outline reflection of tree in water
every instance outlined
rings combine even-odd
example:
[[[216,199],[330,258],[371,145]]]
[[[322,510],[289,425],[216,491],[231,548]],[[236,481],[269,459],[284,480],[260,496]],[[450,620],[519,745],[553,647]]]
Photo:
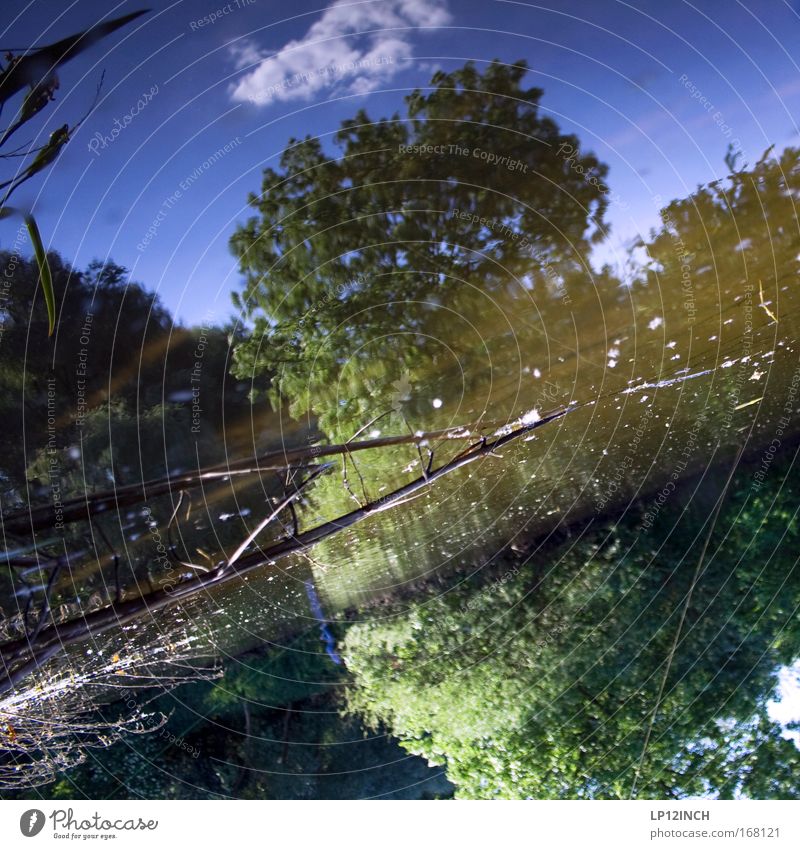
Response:
[[[344,154],[338,161],[327,156],[318,140],[292,141],[282,157],[282,172],[265,171],[263,194],[250,200],[258,215],[238,230],[231,242],[248,283],[239,303],[254,322],[254,333],[236,351],[236,373],[245,380],[266,369],[279,373],[271,394],[289,399],[294,414],[314,413],[329,436],[347,439],[372,416],[392,407],[392,387],[399,379],[436,391],[438,373],[442,387],[463,369],[469,385],[479,379],[480,366],[491,356],[506,365],[515,347],[513,314],[523,308],[536,320],[530,292],[540,286],[552,287],[552,278],[584,268],[591,236],[601,225],[606,202],[597,186],[577,173],[557,150],[562,145],[579,146],[576,137],[564,134],[538,109],[542,90],[522,87],[525,65],[511,67],[493,64],[481,75],[470,65],[451,74],[437,73],[431,90],[414,92],[407,100],[407,116],[371,123],[364,112],[344,124],[336,139]],[[525,175],[486,162],[482,150],[526,164]],[[585,152],[578,159],[587,172],[603,179],[607,168]],[[404,426],[396,417],[383,425]]]
[[[337,138],[342,158],[330,158],[316,138],[290,142],[278,170],[265,171],[262,194],[250,198],[256,214],[231,240],[247,283],[237,302],[255,328],[235,349],[235,371],[242,380],[269,379],[272,402],[287,401],[294,417],[308,416],[332,441],[344,441],[359,433],[399,433],[488,418],[501,421],[528,411],[541,393],[540,377],[559,386],[558,403],[583,402],[643,383],[722,366],[728,357],[748,357],[746,334],[766,340],[773,313],[768,305],[782,297],[798,266],[793,208],[799,151],[791,149],[665,205],[659,228],[632,249],[624,282],[609,266],[595,272],[588,264],[592,243],[605,235],[606,167],[539,112],[540,90],[523,88],[524,67],[491,66],[482,75],[469,66],[452,74],[437,74],[430,89],[408,97],[407,116],[372,122],[362,113],[344,124]],[[413,453],[370,456],[363,472],[371,498],[415,458]],[[494,166],[454,148],[498,151],[527,165],[525,174]],[[330,478],[317,484],[321,500],[331,511],[338,491]],[[736,406],[723,391],[711,401],[723,416]],[[366,499],[353,468],[348,479],[357,498]],[[748,388],[750,373],[736,376]]]
[[[71,573],[62,572],[65,594],[54,593],[54,606],[92,599],[91,607],[110,602],[121,588],[129,594],[145,591],[164,577],[165,567],[179,567],[178,561],[207,563],[196,549],[209,553],[241,541],[240,517],[262,508],[266,494],[281,489],[271,477],[260,486],[232,481],[223,499],[218,489],[203,498],[176,486],[149,490],[123,509],[96,511],[92,523],[68,524],[52,533],[56,514],[37,530],[35,544],[26,512],[74,498],[83,500],[146,482],[224,461],[228,451],[238,455],[279,444],[280,438],[265,436],[271,417],[252,407],[246,396],[248,387],[227,375],[228,356],[238,332],[208,324],[193,328],[179,327],[154,294],[129,279],[129,271],[111,262],[92,262],[84,272],[71,267],[54,253],[49,258],[60,318],[57,335],[49,348],[34,340],[46,334],[47,314],[41,298],[36,298],[37,265],[7,252],[0,252],[0,266],[14,296],[4,302],[1,373],[9,392],[0,395],[2,466],[0,481],[7,549],[17,554],[13,575],[20,585],[46,583],[49,573],[38,581],[35,568],[69,552]],[[5,597],[0,604],[6,617],[14,617],[14,590],[4,573],[0,578]],[[155,554],[153,522],[165,547],[176,549],[168,565]],[[199,387],[199,419],[193,412],[192,387]],[[179,500],[182,508],[168,531],[167,526]],[[9,520],[10,514],[21,514],[21,521]]]
[[[538,551],[522,562],[496,566],[489,580],[462,583],[444,594],[412,603],[392,617],[351,626],[341,650],[354,679],[348,700],[353,711],[398,736],[407,750],[444,765],[460,796],[484,798],[629,798],[650,721],[652,727],[635,794],[643,798],[669,798],[708,793],[727,799],[740,794],[756,798],[797,797],[800,754],[767,715],[766,703],[777,683],[777,665],[792,663],[800,654],[796,614],[800,600],[793,543],[798,534],[796,508],[799,491],[789,463],[758,495],[743,489],[725,503],[702,561],[674,656],[670,654],[707,534],[707,526],[718,487],[699,493],[685,515],[675,503],[650,534],[630,520],[593,529],[554,550]],[[671,657],[663,693],[658,701],[661,678]]]
[[[210,493],[201,510],[185,497],[180,517],[166,530],[180,491],[98,514],[91,520],[54,528],[54,516],[34,532],[30,526],[28,509],[52,508],[55,498],[89,500],[94,493],[156,478],[224,458],[220,434],[225,413],[229,442],[239,444],[243,433],[251,437],[251,410],[243,387],[226,377],[227,334],[220,328],[189,329],[178,327],[152,294],[129,280],[127,270],[112,263],[93,263],[82,273],[51,253],[49,259],[61,320],[52,345],[43,345],[48,319],[42,299],[36,296],[36,264],[3,251],[0,264],[13,296],[4,300],[1,376],[9,391],[0,397],[3,454],[1,484],[5,548],[0,583],[0,638],[4,644],[35,635],[53,624],[80,621],[85,615],[190,573],[179,560],[201,559],[195,548],[213,549],[242,539],[234,520],[210,525],[218,493]],[[30,674],[17,680],[13,692],[0,696],[0,745],[5,786],[36,786],[84,757],[83,748],[110,744],[124,733],[157,726],[156,717],[136,701],[118,711],[120,694],[155,688],[161,692],[204,673],[168,665],[185,662],[197,637],[198,623],[176,625],[173,613],[145,646],[135,647],[135,630],[118,631],[104,660],[94,639],[63,657],[40,656],[37,664],[22,664]],[[200,434],[191,432],[190,376],[201,331],[205,342],[203,362],[203,416]],[[265,503],[261,491],[244,493],[230,518]]]
[[[733,422],[732,412],[751,397],[723,383],[727,359],[740,370],[748,333],[752,350],[778,328],[791,340],[791,290],[797,266],[792,210],[798,152],[791,150],[666,207],[662,228],[646,241],[647,260],[624,286],[609,267],[595,273],[586,265],[592,242],[603,233],[605,166],[587,153],[568,160],[558,150],[580,146],[538,112],[539,90],[521,88],[524,70],[492,65],[481,76],[471,67],[435,77],[432,90],[408,98],[408,117],[370,124],[363,113],[344,125],[338,139],[345,156],[333,161],[315,139],[289,145],[279,172],[265,172],[264,194],[251,201],[257,213],[232,239],[248,284],[240,301],[255,330],[214,330],[214,391],[221,397],[199,441],[190,435],[193,420],[185,399],[195,342],[191,333],[178,334],[180,369],[163,368],[163,352],[174,353],[171,320],[140,288],[122,285],[124,269],[93,265],[83,278],[54,262],[55,285],[65,317],[66,360],[33,351],[29,425],[36,451],[3,475],[7,496],[22,503],[28,475],[43,475],[49,466],[40,431],[47,415],[45,378],[51,365],[58,371],[59,402],[70,412],[74,401],[72,369],[90,290],[97,297],[91,351],[101,362],[142,350],[145,356],[103,395],[106,381],[98,379],[83,426],[84,449],[95,459],[87,478],[73,421],[57,450],[64,490],[77,495],[108,480],[117,485],[217,460],[230,426],[222,406],[240,410],[238,447],[252,437],[242,385],[225,380],[228,349],[234,343],[236,375],[269,390],[277,412],[284,401],[333,441],[494,420],[490,431],[525,413],[598,400],[599,424],[615,430],[618,393],[672,379],[690,367],[723,374],[710,398],[698,391],[675,431],[709,407],[707,430]],[[669,636],[656,629],[684,590],[688,571],[673,551],[675,569],[640,568],[648,555],[626,523],[613,532],[619,546],[635,546],[605,580],[620,555],[607,546],[585,551],[586,567],[565,554],[568,570],[550,574],[531,597],[517,577],[495,593],[481,593],[476,607],[466,595],[460,626],[438,617],[459,595],[426,606],[439,622],[431,639],[398,623],[398,633],[355,627],[347,641],[360,682],[352,704],[437,759],[445,757],[467,793],[483,793],[479,778],[491,767],[505,793],[521,775],[536,795],[623,793],[641,734]],[[678,654],[675,670],[700,653],[700,633],[728,683],[706,700],[699,676],[707,657],[680,682],[692,707],[690,721],[678,713],[679,693],[668,696],[654,726],[641,794],[657,793],[672,780],[680,792],[695,792],[705,779],[724,789],[737,773],[732,753],[762,747],[761,763],[778,757],[776,793],[789,792],[781,771],[793,755],[776,740],[754,701],[731,683],[746,680],[765,693],[771,672],[757,662],[752,682],[742,671],[757,655],[722,644],[705,626],[704,601],[715,614],[714,580],[723,599],[734,585],[744,591],[754,576],[740,565],[730,574],[732,550],[716,556],[690,612],[692,643]],[[155,524],[164,534],[177,516],[174,558],[189,570],[201,551],[209,569],[244,538],[241,524],[222,526],[222,516],[254,514],[246,533],[261,520],[271,490],[260,481],[248,494],[231,485],[223,496],[237,506],[228,514],[213,497],[191,515],[171,497],[157,502]],[[376,449],[357,469],[345,450],[338,471],[315,484],[313,498],[320,522],[343,516],[354,504],[381,499],[434,466],[426,446]],[[90,566],[68,576],[91,606],[108,610],[121,594],[103,568],[131,531],[140,540],[126,585],[134,593],[153,589],[146,544],[153,524],[132,510],[120,524],[115,516],[94,518],[95,529],[70,530],[70,542],[106,547]],[[483,663],[474,635],[504,596],[514,603],[508,640],[492,635],[495,662]],[[429,659],[452,649],[472,685],[459,703],[448,679],[424,681]],[[399,689],[384,694],[370,676],[386,671],[371,654],[373,637],[397,649],[392,672]],[[624,640],[641,650],[631,665],[600,648],[601,664],[573,646],[593,636],[611,647]],[[25,308],[41,323],[45,313],[29,299],[3,340],[25,359]],[[738,736],[726,749],[709,712],[717,704],[729,705]],[[580,496],[593,469],[579,458],[577,474],[559,488],[571,501]],[[149,318],[122,326],[123,345],[107,332],[126,303]],[[543,642],[541,659],[552,672],[529,705],[543,667],[524,658],[531,639]],[[501,168],[461,150],[499,151],[528,170]],[[482,742],[507,728],[498,744],[521,759],[495,761]],[[285,512],[269,533],[291,540],[297,516]],[[497,513],[498,493],[489,484],[476,500]],[[740,779],[749,793],[766,780],[760,768]],[[719,772],[704,774],[696,762],[710,745],[720,756],[703,755]],[[494,516],[468,515],[474,538]],[[550,739],[552,723],[567,716],[574,725]],[[464,448],[452,444],[436,452],[439,465]],[[3,361],[19,389],[31,379]],[[35,267],[21,263],[16,275],[35,278]],[[438,492],[423,483],[434,513]],[[545,463],[570,463],[562,449]],[[541,745],[528,752],[530,726]],[[396,706],[398,693],[409,699],[406,713]],[[579,739],[585,750],[575,755],[569,739]],[[472,729],[459,750],[458,729]],[[547,606],[530,611],[548,597],[559,618]],[[33,486],[31,502],[48,498]],[[526,674],[505,674],[516,662]],[[475,485],[463,486],[461,505]],[[393,544],[384,539],[376,557]]]

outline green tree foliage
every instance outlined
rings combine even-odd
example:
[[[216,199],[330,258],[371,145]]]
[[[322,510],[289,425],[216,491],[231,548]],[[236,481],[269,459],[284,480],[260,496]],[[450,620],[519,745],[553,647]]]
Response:
[[[464,798],[628,798],[660,686],[706,534],[708,516],[701,501],[681,516],[682,505],[674,504],[649,534],[629,514],[622,523],[600,527],[548,553],[545,567],[541,552],[487,583],[465,582],[445,594],[415,603],[395,616],[351,626],[341,650],[355,679],[348,696],[350,710],[399,737],[407,750],[443,765]],[[742,795],[756,798],[799,797],[800,753],[766,714],[766,703],[775,688],[778,664],[791,664],[800,654],[796,612],[800,603],[796,566],[798,484],[792,468],[758,493],[743,487],[722,511],[699,574],[653,726],[636,791],[639,798],[675,798],[706,793],[724,798]]]
[[[234,300],[252,322],[252,332],[235,350],[235,373],[244,380],[272,371],[272,402],[287,398],[296,417],[311,411],[329,435],[347,438],[376,413],[394,408],[400,385],[414,384],[436,372],[444,382],[474,359],[486,359],[486,335],[497,339],[496,355],[513,345],[513,318],[532,291],[558,296],[568,275],[584,271],[591,240],[601,232],[606,202],[606,167],[539,110],[542,89],[524,87],[525,63],[508,66],[495,61],[481,73],[471,63],[452,73],[437,72],[428,89],[415,91],[406,99],[406,115],[374,121],[363,111],[344,123],[335,138],[341,156],[329,155],[320,139],[290,140],[278,169],[266,169],[261,194],[249,197],[257,214],[237,230],[231,243],[246,279],[245,292]],[[505,324],[504,333],[495,333],[497,323]]]
[[[800,273],[796,200],[800,185],[800,149],[789,147],[773,157],[771,147],[751,169],[737,171],[699,188],[690,197],[673,200],[661,210],[661,226],[637,246],[646,249],[649,261],[643,269],[642,278],[654,289],[664,287],[681,294],[674,299],[680,321],[674,322],[674,330],[688,331],[692,323],[685,320],[700,304],[728,306],[731,292],[740,299],[746,295],[746,286],[752,287],[748,299],[754,307],[765,303],[770,309],[759,315],[777,314],[781,293]]]
[[[228,372],[232,343],[241,336],[233,329],[211,325],[189,328],[177,325],[158,297],[131,278],[127,269],[112,262],[91,262],[84,272],[72,267],[55,252],[48,256],[60,312],[57,331],[50,347],[39,344],[39,331],[45,332],[48,320],[45,305],[34,289],[38,271],[36,263],[9,252],[0,252],[0,277],[4,282],[0,313],[0,378],[6,391],[0,396],[2,469],[9,506],[24,493],[28,465],[51,446],[68,453],[79,447],[81,435],[98,439],[105,415],[106,444],[103,450],[93,443],[96,458],[114,449],[128,460],[117,460],[121,483],[162,476],[192,466],[220,461],[229,453],[262,448],[269,442],[262,434],[269,425],[246,397],[250,386],[231,378]],[[106,466],[91,469],[90,489],[112,471]],[[146,432],[145,424],[152,419],[155,429],[160,416],[165,433]],[[133,431],[114,436],[126,421],[132,423]],[[68,492],[74,495],[86,491],[78,481]],[[202,409],[193,420],[192,403]],[[143,428],[137,436],[135,425],[137,417]],[[48,429],[48,414],[53,413],[52,431]]]
[[[301,798],[349,799],[379,796],[389,798],[419,798],[451,791],[446,781],[420,759],[408,757],[390,737],[368,734],[355,718],[342,721],[339,712],[343,673],[322,651],[316,625],[307,632],[227,661],[224,676],[212,685],[207,683],[184,685],[177,698],[162,697],[155,706],[171,716],[164,731],[127,741],[129,745],[100,753],[41,791],[46,798],[208,798],[231,797],[252,799]]]
[[[0,252],[0,273],[4,297],[0,303],[0,378],[6,391],[0,394],[0,412],[5,423],[0,435],[0,491],[3,513],[89,495],[176,474],[275,446],[269,422],[249,403],[248,385],[232,379],[228,372],[231,348],[237,331],[208,324],[191,328],[176,325],[158,297],[130,278],[128,270],[112,262],[93,262],[83,271],[72,268],[54,252],[48,256],[59,307],[59,322],[51,345],[41,345],[39,330],[46,334],[47,310],[36,290],[37,264],[16,254]],[[91,563],[54,586],[53,601],[113,597],[117,576],[123,586],[147,588],[147,577],[156,578],[168,564],[154,565],[154,540],[146,524],[159,523],[164,544],[175,544],[180,561],[197,562],[199,548],[208,553],[240,543],[244,531],[239,520],[242,511],[260,515],[266,495],[279,488],[271,477],[239,492],[232,506],[231,493],[207,492],[203,498],[186,499],[169,536],[164,531],[180,493],[151,498],[145,506],[104,513],[94,519],[93,531],[80,522],[39,537],[39,552],[56,556],[64,550],[63,534],[71,551],[83,551]],[[7,586],[4,572],[0,575],[0,594],[13,600],[20,574]],[[10,549],[27,546],[30,542],[25,535],[6,542]]]
[[[138,413],[132,411],[120,400],[92,408],[84,418],[78,440],[54,451],[43,448],[29,468],[31,479],[46,480],[54,461],[59,468],[63,490],[70,496],[91,493],[144,480],[150,480],[162,477],[170,470],[194,468],[197,462],[195,450],[198,444],[205,442],[206,454],[210,453],[214,441],[210,435],[205,439],[191,437],[191,414],[187,408],[178,404],[154,405]]]
[[[164,364],[148,352],[161,351],[172,326],[172,319],[156,297],[128,279],[127,270],[112,263],[90,265],[85,273],[72,268],[55,253],[48,256],[59,307],[59,328],[51,346],[40,345],[40,329],[46,336],[47,314],[44,301],[35,294],[38,266],[14,253],[2,252],[0,258],[6,296],[2,303],[2,336],[0,340],[2,381],[7,390],[0,401],[5,426],[0,434],[4,476],[19,490],[24,488],[26,466],[37,452],[48,445],[48,407],[53,416],[58,448],[71,444],[78,431],[75,423],[90,410],[105,403],[111,398],[136,406],[140,384],[149,396],[141,401],[151,404],[161,400],[159,373]]]

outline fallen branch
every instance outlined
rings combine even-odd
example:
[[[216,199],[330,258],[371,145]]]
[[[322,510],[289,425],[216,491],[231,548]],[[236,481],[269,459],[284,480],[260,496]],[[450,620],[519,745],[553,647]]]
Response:
[[[5,680],[0,680],[0,694],[12,688],[42,662],[38,658],[98,636],[112,629],[124,626],[144,615],[153,614],[169,606],[191,599],[204,591],[239,578],[294,553],[301,551],[370,517],[398,505],[414,494],[434,484],[438,479],[483,457],[494,456],[496,450],[521,436],[563,417],[580,408],[572,406],[523,425],[490,441],[483,439],[450,461],[379,499],[309,530],[282,540],[263,550],[241,558],[235,568],[226,560],[209,572],[186,580],[171,589],[158,589],[136,599],[113,604],[85,615],[80,619],[42,629],[34,641],[23,638],[4,644],[0,649],[8,673]],[[22,662],[32,654],[33,658],[11,672],[12,665]]]
[[[68,524],[96,517],[112,511],[138,504],[175,490],[183,490],[195,488],[207,483],[239,475],[248,475],[282,468],[286,466],[259,466],[221,472],[210,468],[142,483],[137,483],[89,495],[79,496],[62,502],[61,512],[58,517],[58,523]],[[38,507],[16,511],[2,518],[2,527],[6,533],[22,535],[52,527],[56,524],[56,513],[51,503]]]
[[[305,447],[268,452],[256,458],[249,458],[217,464],[186,473],[128,485],[88,495],[79,496],[62,502],[58,521],[62,524],[72,523],[138,504],[152,498],[178,490],[192,489],[207,483],[235,476],[254,475],[269,471],[282,471],[288,468],[309,468],[298,464],[303,461],[404,444],[417,444],[434,439],[475,439],[474,433],[462,425],[446,429],[408,435],[386,437],[334,445]],[[54,527],[56,516],[52,503],[36,507],[17,510],[2,518],[1,523],[5,533],[20,535]]]

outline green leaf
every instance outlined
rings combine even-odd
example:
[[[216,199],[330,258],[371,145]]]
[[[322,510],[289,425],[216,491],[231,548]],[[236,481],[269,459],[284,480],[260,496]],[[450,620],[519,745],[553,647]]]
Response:
[[[48,313],[49,327],[48,337],[52,335],[55,327],[55,298],[49,265],[37,224],[31,214],[27,214],[24,219],[33,245],[36,261],[39,268],[40,279]]]
[[[83,32],[70,36],[55,43],[12,58],[6,69],[0,69],[0,104],[8,101],[13,95],[27,87],[35,88],[51,76],[54,69],[70,60],[106,36],[149,11],[141,10],[97,25]]]
[[[54,74],[31,87],[24,99],[17,118],[13,124],[9,126],[0,139],[0,145],[5,144],[12,135],[22,126],[33,118],[55,98],[55,91],[59,85],[57,76]]]
[[[38,153],[34,160],[26,169],[24,179],[31,177],[54,162],[64,146],[69,140],[70,131],[68,125],[64,124],[63,126],[52,132],[47,143]]]
[[[69,140],[70,134],[69,126],[65,124],[51,134],[47,144],[42,147],[33,161],[25,170],[22,175],[0,184],[0,188],[8,188],[0,206],[4,206],[11,194],[25,182],[53,163]]]

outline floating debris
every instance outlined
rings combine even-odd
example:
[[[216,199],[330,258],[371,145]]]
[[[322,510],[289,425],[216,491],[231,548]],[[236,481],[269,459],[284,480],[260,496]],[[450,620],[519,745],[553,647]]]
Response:
[[[691,374],[685,374],[677,377],[666,379],[656,382],[645,382],[636,386],[622,390],[621,394],[630,394],[642,391],[646,389],[664,388],[712,373],[713,369],[707,369]]]
[[[770,319],[776,323],[778,322],[777,316],[770,310],[768,305],[772,302],[770,301],[764,301],[764,295],[763,288],[761,279],[759,282],[759,295],[760,299],[759,306],[763,308]]]
[[[755,404],[763,400],[764,396],[759,396],[761,397],[745,402],[741,403],[734,408],[734,412],[740,410]]]

